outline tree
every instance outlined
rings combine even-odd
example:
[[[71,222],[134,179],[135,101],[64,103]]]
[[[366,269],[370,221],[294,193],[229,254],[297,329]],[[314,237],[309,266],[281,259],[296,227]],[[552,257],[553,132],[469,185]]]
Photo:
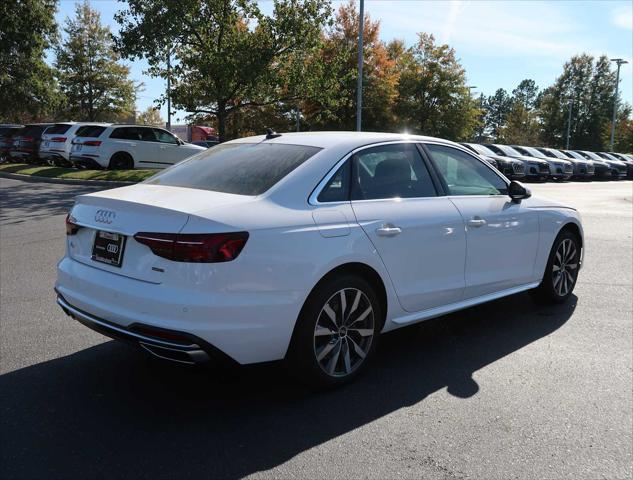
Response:
[[[223,141],[226,136],[227,119],[240,110],[286,102],[294,104],[312,92],[312,70],[306,67],[306,60],[318,45],[322,29],[330,17],[331,10],[326,0],[275,0],[273,15],[263,15],[256,0],[129,0],[126,8],[114,17],[121,26],[117,47],[126,55],[135,58],[146,57],[150,65],[150,74],[165,77],[169,74],[172,81],[171,95],[174,106],[194,114],[207,114],[217,118],[219,136]],[[172,68],[167,72],[165,61],[170,52],[172,57]]]
[[[613,106],[613,98],[615,86],[615,72],[611,71],[609,61],[605,55],[595,59],[586,53],[574,57],[564,65],[562,74],[556,79],[555,83],[544,91],[540,103],[540,114],[542,125],[542,142],[548,145],[561,147],[565,144],[568,118],[569,104],[572,100],[572,116],[570,136],[570,143],[574,148],[601,151],[606,149],[609,143],[605,141],[603,133],[610,123]]]
[[[624,153],[633,153],[633,122],[631,105],[627,104],[620,104],[619,108],[618,108],[617,121],[614,138],[614,151]],[[611,122],[610,121],[603,133],[603,140],[606,145],[610,145]]]
[[[0,122],[24,122],[42,120],[51,118],[59,102],[59,95],[52,68],[45,61],[45,51],[57,42],[57,25],[55,21],[55,13],[57,9],[57,0],[6,0],[0,3],[0,100]]]
[[[539,89],[534,80],[526,79],[519,83],[519,84],[512,92],[512,101],[521,103],[527,111],[531,111],[535,107],[538,97]]]
[[[505,120],[505,124],[500,128],[498,140],[500,143],[536,146],[540,144],[540,128],[535,110],[529,110],[521,100],[514,100]]]
[[[65,114],[74,120],[105,121],[113,121],[129,116],[134,110],[136,88],[134,84],[129,78],[129,68],[119,63],[120,57],[115,51],[109,27],[101,25],[100,15],[98,11],[92,9],[88,0],[76,5],[76,15],[74,19],[67,18],[64,26],[65,38],[62,45],[56,49],[56,58],[55,65],[58,70],[60,87],[65,97]]]
[[[512,99],[505,90],[501,88],[496,91],[494,95],[488,97],[485,105],[486,113],[485,117],[486,127],[486,133],[496,142],[500,140],[501,136],[501,132],[506,123],[507,117],[512,107]]]
[[[478,122],[479,109],[476,100],[472,99],[466,80],[465,72],[456,58],[454,50],[447,45],[435,45],[434,36],[419,32],[417,43],[400,56],[397,69],[400,73],[397,98],[395,108],[401,126],[411,132],[459,140],[470,138]]]
[[[321,53],[323,60],[329,67],[329,75],[331,80],[330,95],[317,105],[312,104],[308,109],[310,124],[322,129],[355,130],[356,118],[358,66],[358,38],[359,14],[354,1],[351,0],[339,7],[332,29],[327,33]],[[365,13],[363,31],[363,101],[362,126],[363,130],[388,130],[393,123],[392,105],[398,92],[396,88],[398,77],[395,67],[396,63],[384,42],[380,40],[380,22],[371,20],[369,15]]]
[[[137,120],[138,123],[143,124],[161,127],[165,126],[165,122],[160,114],[160,110],[156,108],[149,106],[145,111],[140,113]]]

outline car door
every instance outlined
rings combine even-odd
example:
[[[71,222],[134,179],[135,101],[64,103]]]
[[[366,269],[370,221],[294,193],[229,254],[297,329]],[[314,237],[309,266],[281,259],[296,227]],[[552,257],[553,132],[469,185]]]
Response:
[[[537,251],[539,235],[538,213],[523,202],[512,202],[507,193],[507,182],[486,164],[463,150],[441,144],[426,143],[425,147],[440,176],[449,198],[461,214],[466,225],[467,254],[465,274],[466,284],[464,299],[473,298],[530,283],[534,277],[534,267]]]
[[[185,158],[189,153],[186,149],[182,149],[180,143],[174,135],[167,131],[158,128],[154,128],[153,131],[159,143],[160,155],[160,161],[163,166],[168,166],[178,162]]]
[[[456,302],[461,299],[465,285],[464,272],[466,245],[463,221],[455,205],[446,197],[438,196],[436,186],[416,143],[392,143],[361,149],[350,158],[351,178],[351,204],[357,220],[373,244],[387,269],[402,307],[409,312],[421,311]]]

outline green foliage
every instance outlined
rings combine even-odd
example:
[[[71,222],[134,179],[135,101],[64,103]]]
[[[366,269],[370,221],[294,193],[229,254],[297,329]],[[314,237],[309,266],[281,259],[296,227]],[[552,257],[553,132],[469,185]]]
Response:
[[[564,65],[562,75],[558,77],[553,85],[544,91],[540,104],[540,113],[542,125],[542,140],[545,144],[558,147],[564,146],[566,138],[567,120],[569,101],[573,100],[570,139],[570,144],[573,148],[600,151],[608,149],[608,144],[604,138],[604,131],[611,122],[616,75],[610,68],[609,60],[605,55],[597,59],[587,54],[574,56]]]
[[[400,76],[398,84],[398,96],[394,108],[399,120],[399,127],[414,133],[437,136],[458,140],[469,139],[478,121],[479,111],[476,100],[472,99],[466,81],[465,71],[456,59],[454,50],[447,45],[436,45],[433,35],[420,33],[416,44],[401,54],[398,60]]]
[[[327,32],[320,55],[323,63],[329,67],[322,77],[326,83],[327,95],[322,97],[320,102],[306,102],[307,121],[313,129],[327,129],[354,130],[356,122],[356,102],[357,98],[359,13],[355,2],[351,0],[339,8],[332,28]],[[363,73],[363,101],[362,126],[365,131],[383,131],[390,128],[393,123],[392,105],[397,93],[396,87],[398,76],[395,70],[395,61],[389,53],[386,45],[379,37],[380,22],[371,20],[369,15],[365,14],[363,29],[363,54],[364,58]]]
[[[45,63],[45,51],[57,42],[57,27],[54,16],[57,9],[57,0],[3,0],[0,5],[0,122],[25,122],[42,120],[51,118],[59,102],[59,96],[52,69]]]
[[[137,119],[137,123],[142,124],[151,125],[159,127],[165,127],[165,122],[161,116],[159,110],[155,108],[150,106],[145,111],[140,113]]]
[[[318,44],[322,29],[331,14],[327,0],[275,0],[273,15],[264,16],[255,0],[129,0],[127,9],[118,13],[115,18],[121,26],[118,48],[130,57],[146,57],[151,67],[150,73],[164,77],[170,75],[172,82],[172,98],[175,108],[183,109],[195,114],[209,114],[217,117],[219,137],[225,139],[227,117],[242,109],[296,101],[300,95],[310,96],[312,84],[312,70],[307,68],[312,51]],[[171,72],[167,71],[165,63],[169,52],[173,56]]]
[[[109,27],[101,25],[100,15],[96,10],[92,9],[88,0],[76,5],[76,15],[74,19],[67,18],[64,26],[65,39],[62,45],[56,49],[56,57],[55,66],[58,70],[60,87],[65,97],[64,113],[68,118],[79,121],[120,121],[133,114],[135,106],[135,96],[136,90],[133,82],[128,77],[130,68],[119,63],[120,58],[113,48],[113,42]]]
[[[494,95],[488,97],[485,104],[486,113],[485,117],[486,129],[486,135],[496,142],[500,141],[502,130],[506,124],[508,115],[512,107],[512,98],[505,90],[500,88],[496,91]]]

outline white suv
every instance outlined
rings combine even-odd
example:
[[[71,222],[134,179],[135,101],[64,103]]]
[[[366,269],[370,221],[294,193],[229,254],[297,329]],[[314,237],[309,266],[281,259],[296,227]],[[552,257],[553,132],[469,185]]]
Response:
[[[42,140],[39,149],[39,154],[40,158],[50,165],[70,166],[70,154],[73,140],[79,130],[84,127],[105,126],[111,125],[108,123],[98,123],[94,124],[71,122],[60,122],[49,127],[42,135]]]
[[[201,151],[205,151],[205,148],[183,142],[167,130],[150,126],[136,125],[120,125],[98,126],[92,125],[86,128],[79,129],[73,143],[70,154],[70,160],[73,165],[82,168],[130,169],[135,168],[165,168]]]

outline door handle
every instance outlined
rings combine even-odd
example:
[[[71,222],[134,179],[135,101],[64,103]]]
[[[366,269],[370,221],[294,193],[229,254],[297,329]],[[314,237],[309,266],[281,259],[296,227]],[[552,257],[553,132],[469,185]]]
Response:
[[[487,224],[486,220],[481,218],[481,217],[476,216],[471,219],[467,222],[468,226],[475,228],[478,228],[486,225]]]
[[[376,229],[377,235],[387,237],[392,237],[398,235],[402,232],[401,228],[397,227],[390,223],[385,223],[380,227]]]

